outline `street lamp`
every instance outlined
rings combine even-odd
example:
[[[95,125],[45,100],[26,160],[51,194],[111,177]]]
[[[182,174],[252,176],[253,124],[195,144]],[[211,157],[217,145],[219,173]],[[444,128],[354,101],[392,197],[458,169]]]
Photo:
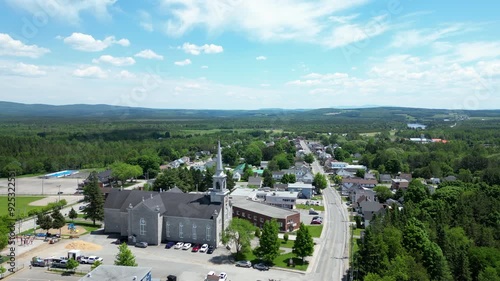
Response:
[[[58,201],[59,203],[60,199],[61,191],[60,192],[61,185],[58,185],[58,191],[59,189],[58,194],[59,198]]]
[[[44,192],[44,181],[45,177],[42,177],[42,196]]]

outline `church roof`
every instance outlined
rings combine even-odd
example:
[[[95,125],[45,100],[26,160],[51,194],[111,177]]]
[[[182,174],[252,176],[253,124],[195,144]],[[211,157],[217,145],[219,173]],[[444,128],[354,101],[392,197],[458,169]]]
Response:
[[[111,192],[105,202],[104,208],[109,209],[118,209],[122,212],[125,212],[131,203],[134,208],[138,204],[142,203],[153,211],[159,206],[159,212],[164,216],[184,217],[206,219],[211,219],[214,211],[220,212],[222,203],[210,201],[210,196],[205,194],[191,194],[180,192],[155,192],[135,190],[121,190],[116,189]]]

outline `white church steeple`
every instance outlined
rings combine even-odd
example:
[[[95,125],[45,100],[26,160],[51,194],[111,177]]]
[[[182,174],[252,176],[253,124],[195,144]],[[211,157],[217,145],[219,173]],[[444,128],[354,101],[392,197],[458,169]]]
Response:
[[[221,151],[220,140],[218,143],[218,147],[216,163],[216,169],[215,173],[213,177],[213,186],[210,190],[211,202],[223,202],[225,196],[230,192],[227,189],[226,183],[227,177],[224,171],[224,168],[222,162],[222,156]]]

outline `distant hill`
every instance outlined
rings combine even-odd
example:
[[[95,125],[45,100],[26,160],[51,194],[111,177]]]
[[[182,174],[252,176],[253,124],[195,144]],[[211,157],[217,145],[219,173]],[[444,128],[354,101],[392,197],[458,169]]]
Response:
[[[191,120],[213,118],[242,118],[246,117],[263,118],[271,117],[298,120],[306,118],[310,120],[320,120],[352,118],[365,119],[387,119],[410,122],[448,119],[452,120],[464,115],[472,117],[500,118],[500,110],[492,110],[458,111],[443,109],[431,109],[396,107],[337,108],[305,109],[281,109],[277,108],[253,110],[211,110],[179,109],[158,109],[135,107],[114,106],[101,104],[95,105],[80,104],[66,105],[26,104],[0,101],[0,120],[43,118],[83,119],[90,118],[135,119],[164,119]]]

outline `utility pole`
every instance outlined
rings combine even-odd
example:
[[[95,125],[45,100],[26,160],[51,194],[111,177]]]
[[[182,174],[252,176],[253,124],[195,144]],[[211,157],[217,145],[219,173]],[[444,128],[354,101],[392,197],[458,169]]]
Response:
[[[59,203],[60,199],[61,191],[60,192],[61,185],[58,185],[58,191],[59,189],[58,194],[58,198],[59,196],[58,201]]]
[[[44,177],[42,177],[42,196],[44,192]]]

